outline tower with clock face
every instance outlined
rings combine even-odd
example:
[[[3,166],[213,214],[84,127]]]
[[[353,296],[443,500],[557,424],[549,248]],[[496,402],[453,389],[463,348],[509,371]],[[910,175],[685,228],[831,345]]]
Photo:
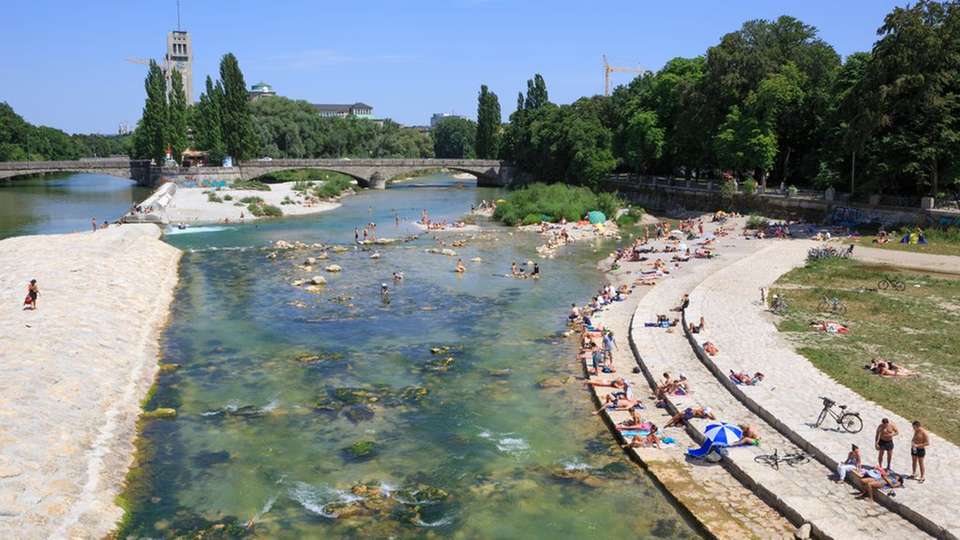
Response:
[[[176,69],[182,76],[185,94],[187,103],[193,103],[192,72],[192,61],[193,55],[191,39],[188,32],[180,30],[176,30],[168,33],[167,42],[167,51],[165,56],[164,69],[165,67],[168,89],[170,88],[172,70]]]

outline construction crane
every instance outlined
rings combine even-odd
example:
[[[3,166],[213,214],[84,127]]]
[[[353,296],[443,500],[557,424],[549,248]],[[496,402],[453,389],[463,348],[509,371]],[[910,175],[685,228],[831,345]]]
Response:
[[[630,67],[610,66],[608,62],[605,54],[602,55],[603,60],[604,74],[604,96],[610,96],[610,74],[615,72],[620,73],[636,73],[641,74],[646,72],[647,70],[637,67]]]

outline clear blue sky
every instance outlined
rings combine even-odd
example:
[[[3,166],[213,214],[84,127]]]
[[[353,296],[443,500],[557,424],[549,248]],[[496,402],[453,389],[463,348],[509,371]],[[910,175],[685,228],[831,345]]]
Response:
[[[199,95],[205,75],[216,73],[220,55],[235,52],[249,84],[264,80],[284,96],[324,103],[363,101],[375,106],[375,114],[407,124],[426,124],[432,112],[447,112],[475,116],[478,87],[483,82],[499,95],[505,118],[514,109],[517,93],[535,71],[544,74],[552,102],[564,103],[602,91],[601,53],[606,53],[613,65],[637,65],[656,70],[672,57],[698,55],[747,20],[789,14],[817,27],[821,36],[843,55],[871,48],[885,13],[906,0],[798,0],[777,2],[757,0],[663,2],[638,0],[620,2],[471,0],[392,1],[234,0],[181,0],[183,28],[191,32],[194,46],[194,98]],[[0,37],[0,101],[7,101],[30,122],[53,126],[71,132],[115,132],[120,121],[136,122],[142,109],[145,67],[124,62],[127,57],[162,57],[167,32],[176,27],[176,0],[9,0],[4,3]]]

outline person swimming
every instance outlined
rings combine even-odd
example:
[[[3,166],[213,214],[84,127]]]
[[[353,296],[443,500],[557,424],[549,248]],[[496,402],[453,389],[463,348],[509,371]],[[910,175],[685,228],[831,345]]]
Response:
[[[382,283],[380,291],[381,299],[384,304],[390,304],[390,297],[389,288],[386,283]]]
[[[463,273],[467,270],[462,260],[463,259],[458,259],[456,263],[455,272],[458,273]]]

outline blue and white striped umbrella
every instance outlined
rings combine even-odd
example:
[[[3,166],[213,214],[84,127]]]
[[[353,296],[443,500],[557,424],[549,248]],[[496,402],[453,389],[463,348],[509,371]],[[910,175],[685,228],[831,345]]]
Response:
[[[742,430],[736,425],[725,423],[715,423],[707,426],[704,432],[706,439],[718,446],[728,446],[736,443],[742,439],[743,435]]]

